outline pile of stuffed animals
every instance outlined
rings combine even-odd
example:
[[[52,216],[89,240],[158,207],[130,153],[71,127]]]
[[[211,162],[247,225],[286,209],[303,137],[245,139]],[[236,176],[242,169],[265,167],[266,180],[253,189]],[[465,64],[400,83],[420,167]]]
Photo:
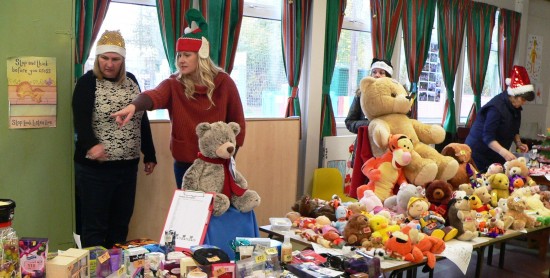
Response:
[[[530,177],[526,159],[520,158],[507,162],[503,165],[493,164],[484,174],[478,171],[471,159],[471,150],[466,144],[450,143],[440,153],[428,145],[442,143],[446,134],[441,126],[424,124],[408,117],[412,99],[402,85],[390,78],[378,78],[366,77],[361,82],[361,107],[369,122],[368,134],[374,157],[365,162],[361,171],[370,181],[354,189],[359,201],[345,203],[336,195],[329,201],[304,196],[296,202],[287,216],[293,224],[294,230],[303,238],[330,248],[340,248],[345,245],[359,246],[369,252],[389,258],[417,262],[427,257],[428,267],[433,268],[436,254],[440,254],[445,248],[445,242],[453,239],[469,241],[479,236],[495,237],[504,234],[508,229],[517,230],[543,225],[550,225],[550,192],[541,191]],[[247,181],[236,169],[233,158],[236,148],[236,135],[241,131],[238,123],[200,123],[196,128],[200,151],[199,156],[183,177],[183,189],[216,192],[213,211],[213,215],[220,215],[226,212],[230,205],[243,212],[251,211],[260,204],[261,199],[257,192],[249,189]]]
[[[426,257],[430,268],[435,267],[435,254],[440,254],[445,248],[445,242],[454,239],[468,242],[479,236],[497,237],[510,229],[517,230],[550,224],[550,193],[541,191],[529,175],[529,170],[523,157],[505,163],[492,165],[486,173],[479,173],[471,158],[471,150],[466,144],[452,143],[439,152],[429,145],[441,143],[446,133],[440,125],[426,125],[408,117],[412,99],[402,85],[390,78],[376,78],[366,77],[361,82],[361,107],[369,122],[368,134],[374,157],[365,162],[361,170],[369,181],[355,189],[359,201],[343,203],[336,194],[332,200],[321,200],[304,196],[298,200],[287,215],[296,231],[303,238],[330,248],[340,248],[345,245],[357,246],[375,254],[383,254],[385,258],[420,262]]]

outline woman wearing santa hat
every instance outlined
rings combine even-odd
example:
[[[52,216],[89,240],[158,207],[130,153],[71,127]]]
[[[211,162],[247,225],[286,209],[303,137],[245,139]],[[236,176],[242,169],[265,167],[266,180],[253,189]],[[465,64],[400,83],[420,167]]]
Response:
[[[112,115],[120,126],[125,125],[136,111],[160,109],[167,109],[172,123],[171,142],[170,148],[174,159],[174,171],[177,187],[181,188],[183,175],[197,157],[199,151],[197,135],[194,130],[198,124],[204,122],[235,122],[240,125],[241,130],[236,139],[237,147],[242,147],[246,131],[244,113],[240,97],[236,85],[229,75],[213,63],[209,56],[209,43],[206,37],[208,33],[208,26],[200,11],[191,8],[185,16],[189,26],[185,29],[184,34],[176,43],[177,58],[176,63],[179,72],[164,80],[154,89],[143,92],[128,106]]]
[[[97,246],[112,248],[115,243],[125,242],[134,206],[138,168],[141,152],[144,156],[144,172],[148,175],[152,173],[156,164],[156,155],[147,114],[143,112],[138,113],[123,129],[119,129],[114,125],[110,114],[128,105],[133,98],[140,94],[140,88],[134,75],[125,70],[125,42],[120,32],[106,30],[97,42],[94,68],[78,79],[74,90],[72,103],[75,135],[75,151],[74,155],[76,211],[76,232],[80,235],[82,247]]]
[[[530,81],[529,77],[525,68],[521,66],[514,66],[511,78],[506,78],[507,89],[503,92],[492,99],[480,109],[467,137],[465,142],[472,150],[472,157],[476,165],[481,172],[485,172],[490,164],[495,163],[502,163],[517,158],[509,149],[514,141],[517,148],[523,152],[528,152],[528,146],[522,143],[519,133],[521,120],[522,105],[528,101],[532,101],[535,97],[534,88]]]

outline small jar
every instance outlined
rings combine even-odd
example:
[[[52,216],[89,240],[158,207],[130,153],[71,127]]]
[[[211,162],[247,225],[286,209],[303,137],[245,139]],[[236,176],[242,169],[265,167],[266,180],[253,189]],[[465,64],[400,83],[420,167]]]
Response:
[[[8,199],[0,199],[0,277],[21,277],[20,270],[19,250],[18,239],[15,231],[12,227],[12,221],[14,216],[15,202]]]

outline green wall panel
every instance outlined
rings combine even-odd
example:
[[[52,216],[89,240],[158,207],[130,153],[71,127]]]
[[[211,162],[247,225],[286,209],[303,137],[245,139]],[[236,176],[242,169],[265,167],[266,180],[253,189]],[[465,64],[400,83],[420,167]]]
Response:
[[[51,250],[63,249],[73,246],[72,234],[74,218],[73,197],[73,165],[72,161],[73,143],[71,100],[73,84],[72,76],[73,62],[73,1],[63,0],[1,0],[0,5],[0,198],[9,198],[15,200],[16,204],[14,226],[19,236],[38,237],[49,237]],[[8,129],[9,109],[7,94],[6,60],[15,56],[28,56],[55,57],[57,65],[57,127],[37,129]]]

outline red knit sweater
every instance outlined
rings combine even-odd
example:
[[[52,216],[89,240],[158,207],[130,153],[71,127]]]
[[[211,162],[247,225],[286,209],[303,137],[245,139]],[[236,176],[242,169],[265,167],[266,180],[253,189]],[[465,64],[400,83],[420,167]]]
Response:
[[[195,131],[196,126],[200,123],[205,122],[213,123],[218,121],[231,122],[235,122],[240,125],[241,130],[237,137],[237,146],[243,146],[245,135],[245,119],[242,105],[239,93],[234,82],[226,72],[221,72],[214,78],[215,88],[212,98],[215,106],[212,106],[206,94],[206,86],[196,86],[196,93],[193,95],[194,99],[189,99],[185,96],[184,89],[184,85],[175,78],[168,78],[163,81],[154,89],[142,92],[152,98],[153,104],[153,109],[167,109],[172,123],[171,141],[170,148],[175,161],[191,163],[196,159],[199,151],[198,144],[198,138]]]

